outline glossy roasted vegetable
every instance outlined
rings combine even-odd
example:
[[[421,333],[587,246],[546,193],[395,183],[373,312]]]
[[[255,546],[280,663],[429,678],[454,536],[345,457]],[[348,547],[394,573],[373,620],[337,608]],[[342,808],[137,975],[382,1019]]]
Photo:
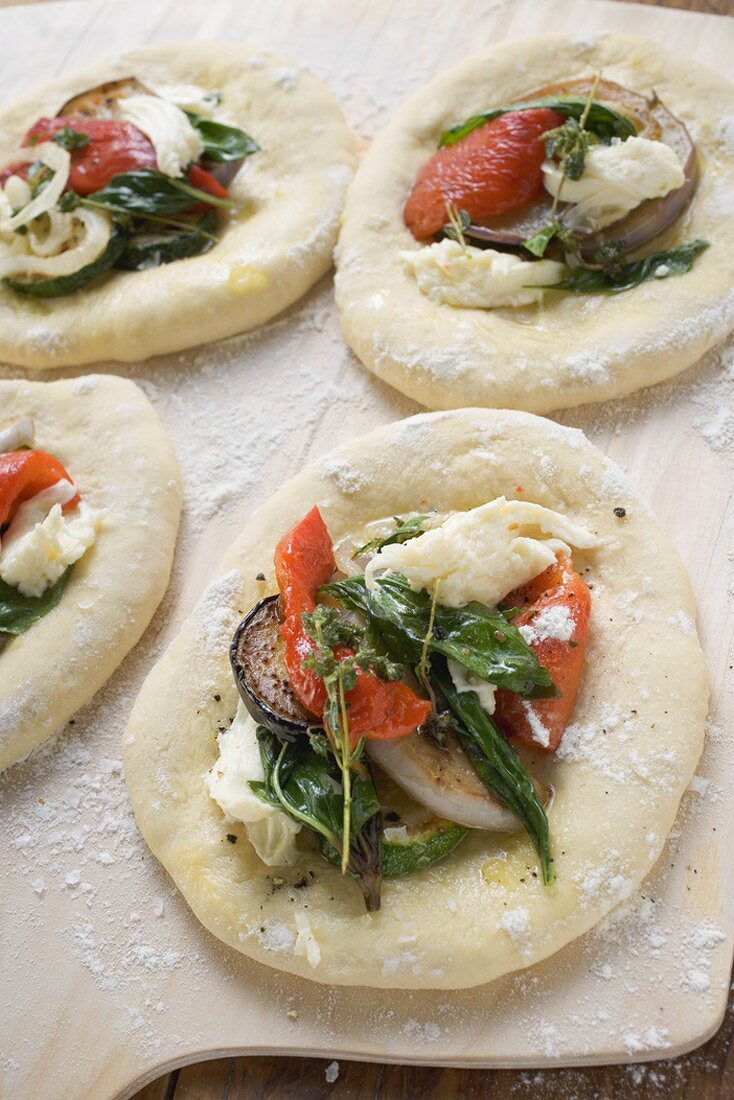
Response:
[[[131,76],[118,80],[106,82],[90,88],[66,101],[57,113],[57,117],[84,116],[91,118],[110,119],[115,117],[115,109],[119,100],[133,95],[149,95],[153,93],[135,77]]]
[[[613,241],[622,241],[627,252],[632,251],[660,234],[678,218],[692,198],[698,179],[698,162],[695,147],[684,124],[655,96],[648,98],[611,81],[601,80],[596,88],[596,97],[633,122],[636,136],[665,142],[676,154],[684,170],[685,182],[681,187],[659,199],[647,200],[624,217],[584,239],[581,251],[584,258],[590,258],[600,246]],[[465,230],[465,236],[474,242],[519,247],[549,223],[553,201],[550,195],[544,195],[536,202],[514,213],[490,219],[484,224],[469,224]],[[589,77],[537,89],[525,97],[528,101],[570,97],[575,101],[583,103],[591,90],[593,82]],[[559,217],[563,222],[564,207],[560,206]],[[593,119],[589,129],[594,130]]]
[[[50,299],[70,294],[82,288],[109,270],[114,266],[124,250],[127,240],[127,234],[118,227],[114,226],[107,247],[97,259],[71,274],[49,278],[33,279],[9,278],[2,279],[4,284],[20,294],[39,299]]]
[[[277,736],[280,740],[293,741],[301,734],[305,736],[309,728],[319,724],[317,720],[302,708],[292,691],[284,661],[284,644],[279,630],[278,595],[273,595],[264,599],[254,606],[238,626],[230,647],[230,661],[239,693],[245,705],[255,721]]]
[[[168,231],[140,233],[131,237],[116,263],[115,267],[131,270],[143,270],[204,253],[213,247],[216,242],[215,233],[215,219],[212,212],[207,212],[201,219],[192,223],[190,228],[172,229]]]
[[[390,815],[383,815],[381,846],[382,850],[382,877],[387,879],[401,877],[426,868],[446,858],[468,834],[468,829],[451,822],[432,817],[417,823],[407,823],[400,819],[390,820]],[[339,853],[324,838],[320,838],[320,851],[329,862],[336,864],[340,862]]]

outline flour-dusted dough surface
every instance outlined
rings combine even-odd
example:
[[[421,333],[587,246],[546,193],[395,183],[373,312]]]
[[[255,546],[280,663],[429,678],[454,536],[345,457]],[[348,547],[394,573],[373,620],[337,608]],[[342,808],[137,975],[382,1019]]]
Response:
[[[169,440],[152,406],[134,382],[107,376],[91,375],[54,383],[0,381],[0,425],[27,413],[35,419],[37,448],[53,454],[67,467],[88,505],[104,514],[95,543],[75,566],[58,607],[0,650],[0,772],[59,729],[103,684],[142,635],[167,588],[181,509],[181,487],[178,463]]]
[[[519,408],[539,413],[619,396],[672,376],[691,365],[734,326],[734,127],[734,86],[719,75],[646,39],[628,35],[609,34],[575,38],[553,35],[504,43],[472,56],[411,96],[375,141],[350,187],[338,249],[337,296],[345,338],[366,366],[397,389],[432,409],[473,405]],[[687,275],[651,282],[619,295],[546,294],[542,306],[484,311],[440,305],[423,296],[399,259],[400,250],[421,248],[402,223],[402,208],[418,171],[435,151],[441,130],[489,107],[526,96],[527,91],[564,79],[592,75],[601,70],[606,78],[645,94],[656,91],[666,106],[686,124],[701,156],[702,177],[692,204],[676,225],[654,243],[657,250],[703,237],[712,243]]]
[[[688,579],[665,533],[639,502],[618,469],[578,432],[524,413],[475,410],[419,416],[377,429],[307,468],[262,507],[220,563],[199,604],[143,685],[124,737],[125,772],[136,816],[145,838],[206,928],[231,946],[268,965],[323,982],[401,988],[456,988],[480,984],[544,958],[587,930],[638,885],[656,861],[701,751],[708,696],[707,676],[694,624],[695,610]],[[547,765],[544,773],[557,790],[551,820],[558,883],[545,889],[533,875],[537,862],[525,835],[475,835],[442,865],[385,885],[381,912],[367,916],[355,885],[313,854],[291,868],[268,869],[257,859],[242,827],[228,823],[209,795],[203,778],[217,757],[216,734],[232,720],[237,700],[226,651],[237,621],[256,600],[275,590],[272,556],[277,539],[316,502],[335,540],[374,518],[433,507],[443,511],[471,508],[504,493],[558,509],[600,536],[600,549],[576,560],[590,567],[585,576],[593,586],[593,607],[587,667],[563,759]],[[296,921],[310,925],[322,958],[310,967]],[[613,514],[615,506],[627,509],[623,521]]]
[[[353,139],[334,99],[323,84],[295,62],[247,43],[178,42],[141,48],[54,81],[0,112],[0,147],[16,148],[27,128],[41,115],[54,115],[69,97],[97,84],[132,74],[152,84],[192,84],[222,92],[221,117],[242,126],[261,146],[261,151],[247,159],[229,191],[241,208],[223,225],[219,242],[208,253],[140,272],[116,271],[74,295],[46,302],[32,301],[0,287],[0,361],[35,369],[85,364],[104,359],[135,361],[227,337],[262,324],[294,301],[329,270],[346,188],[354,167]]]

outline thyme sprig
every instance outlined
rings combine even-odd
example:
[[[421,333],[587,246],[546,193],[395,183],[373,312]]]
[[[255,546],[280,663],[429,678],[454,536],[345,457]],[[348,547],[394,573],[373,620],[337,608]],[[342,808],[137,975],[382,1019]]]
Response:
[[[336,760],[342,775],[343,801],[342,836],[342,872],[346,874],[349,864],[351,836],[352,769],[358,768],[365,740],[361,738],[352,747],[349,725],[347,694],[356,686],[358,671],[368,672],[386,681],[400,679],[402,667],[388,657],[377,652],[368,639],[366,631],[352,622],[336,609],[327,605],[318,605],[312,613],[304,613],[302,617],[303,626],[316,647],[303,661],[303,666],[322,678],[327,692],[323,715],[324,725]],[[336,655],[343,646],[348,652]]]

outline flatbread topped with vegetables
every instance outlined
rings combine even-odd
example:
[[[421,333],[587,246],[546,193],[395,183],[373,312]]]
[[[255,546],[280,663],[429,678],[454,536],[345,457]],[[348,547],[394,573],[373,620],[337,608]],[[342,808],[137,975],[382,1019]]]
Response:
[[[167,437],[149,402],[131,381],[93,375],[58,383],[0,382],[0,771],[59,729],[103,684],[144,631],[167,586],[182,500],[178,466]]]
[[[407,394],[433,408],[476,404],[525,408],[539,412],[619,395],[664,379],[689,366],[732,327],[734,215],[723,199],[734,176],[734,154],[716,120],[734,108],[734,87],[721,77],[632,36],[604,35],[588,46],[557,35],[506,43],[471,58],[411,97],[375,142],[350,191],[341,239],[337,291],[345,335],[364,364]]]
[[[545,957],[586,930],[641,881],[656,860],[701,750],[708,684],[687,579],[667,539],[636,499],[619,471],[578,433],[522,413],[470,410],[422,417],[376,430],[301,474],[264,507],[226,556],[197,609],[143,687],[125,735],[125,768],[136,816],[148,842],[206,927],[252,958],[318,981],[406,988],[459,987],[480,984]]]
[[[320,83],[282,58],[245,46],[211,42],[149,47],[54,82],[0,114],[0,315],[3,319],[0,358],[28,367],[62,366],[106,359],[134,360],[234,334],[258,325],[298,297],[329,267],[345,187],[353,165],[352,142],[336,105]]]

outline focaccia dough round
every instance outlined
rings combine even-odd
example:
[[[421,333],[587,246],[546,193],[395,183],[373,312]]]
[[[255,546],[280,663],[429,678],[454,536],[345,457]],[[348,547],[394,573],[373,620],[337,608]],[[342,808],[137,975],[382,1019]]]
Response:
[[[350,187],[337,254],[336,290],[344,335],[361,361],[382,379],[429,408],[452,408],[473,405],[518,408],[539,413],[620,396],[668,378],[690,366],[734,326],[734,101],[734,86],[717,74],[638,36],[607,34],[586,43],[558,35],[516,40],[472,56],[410,97],[374,143]],[[703,238],[711,243],[688,274],[645,283],[633,290],[613,295],[581,295],[547,292],[540,306],[486,310],[452,308],[425,298],[399,258],[401,250],[421,248],[403,224],[403,206],[419,170],[435,151],[441,131],[487,108],[524,97],[529,91],[563,79],[592,75],[601,70],[605,78],[644,94],[656,92],[667,107],[686,124],[699,152],[702,174],[694,200],[681,219],[653,244],[656,250]]]
[[[206,928],[230,946],[270,966],[321,982],[401,988],[458,988],[480,984],[540,960],[583,933],[637,886],[657,860],[701,751],[708,696],[707,675],[694,624],[695,608],[687,576],[668,538],[620,473],[581,433],[525,413],[476,409],[417,417],[380,428],[303,471],[259,510],[223,559],[197,607],[143,685],[124,737],[124,764],[132,802],[143,835]],[[277,539],[314,504],[318,504],[335,541],[379,517],[435,508],[440,512],[475,507],[502,494],[556,508],[600,537],[599,549],[575,557],[594,593],[586,670],[561,760],[532,763],[557,790],[550,818],[557,883],[545,888],[536,876],[537,859],[525,834],[474,834],[440,865],[384,884],[381,911],[368,916],[356,885],[313,853],[288,868],[267,868],[256,856],[243,827],[227,822],[205,786],[205,774],[218,757],[216,734],[232,720],[238,702],[226,652],[237,622],[258,599],[276,590],[272,560]],[[321,958],[314,967],[305,956],[310,928]]]
[[[70,296],[44,302],[32,300],[0,286],[0,361],[31,368],[52,368],[106,360],[135,361],[227,337],[259,326],[296,300],[330,268],[346,188],[354,167],[354,144],[336,101],[320,81],[289,59],[248,44],[213,42],[168,43],[134,50],[50,83],[0,112],[0,145],[8,150],[17,146],[28,127],[41,116],[53,116],[68,98],[102,82],[133,75],[150,84],[193,84],[222,93],[221,117],[240,126],[258,142],[262,150],[246,159],[229,192],[241,208],[222,222],[220,240],[208,253],[143,271],[114,271]]]
[[[58,605],[22,635],[10,639],[0,651],[0,770],[19,759],[61,727],[100,688],[140,638],[167,588],[178,527],[182,496],[179,467],[167,434],[148,400],[133,382],[109,376],[90,375],[55,383],[0,381],[0,426],[28,413],[35,421],[35,446],[57,457],[71,474],[84,500],[102,515],[95,542],[76,564]]]

